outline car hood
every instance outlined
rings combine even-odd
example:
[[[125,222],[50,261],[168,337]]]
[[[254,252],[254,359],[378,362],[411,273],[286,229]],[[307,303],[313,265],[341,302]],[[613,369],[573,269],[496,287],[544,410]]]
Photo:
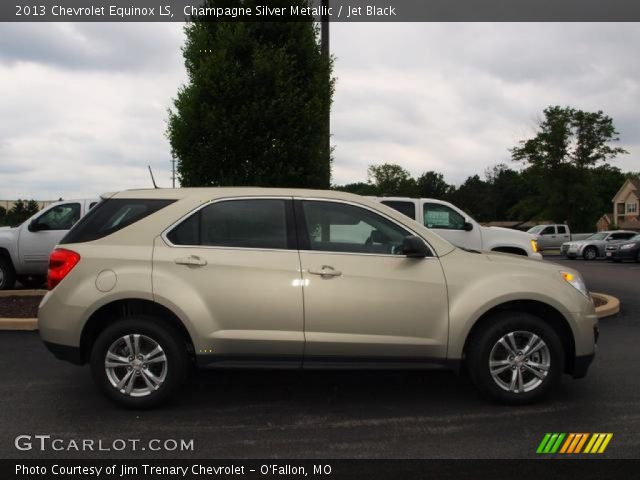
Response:
[[[536,239],[537,235],[532,234],[518,230],[502,227],[498,227],[492,226],[490,227],[483,227],[491,230],[489,231],[494,231],[504,235],[515,236],[522,238],[523,236],[527,237],[531,239]]]

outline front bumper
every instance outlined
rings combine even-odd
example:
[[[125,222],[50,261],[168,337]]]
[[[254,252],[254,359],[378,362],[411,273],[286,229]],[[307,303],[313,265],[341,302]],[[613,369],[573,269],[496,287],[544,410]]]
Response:
[[[629,249],[627,250],[607,250],[605,254],[607,259],[616,260],[631,260],[636,259],[637,251],[633,249]]]

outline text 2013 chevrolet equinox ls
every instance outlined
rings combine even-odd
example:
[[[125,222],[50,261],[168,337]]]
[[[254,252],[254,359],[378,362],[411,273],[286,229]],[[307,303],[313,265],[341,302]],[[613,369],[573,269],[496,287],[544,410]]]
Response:
[[[395,210],[359,196],[331,191],[243,188],[192,189],[127,191],[108,195],[70,231],[50,257],[47,292],[38,310],[40,335],[55,356],[80,364],[89,362],[96,382],[109,397],[129,407],[153,406],[177,391],[192,365],[211,367],[369,368],[464,367],[479,390],[504,402],[521,403],[536,399],[549,390],[565,372],[579,378],[584,375],[594,355],[598,329],[594,306],[579,273],[564,267],[510,255],[461,250]]]

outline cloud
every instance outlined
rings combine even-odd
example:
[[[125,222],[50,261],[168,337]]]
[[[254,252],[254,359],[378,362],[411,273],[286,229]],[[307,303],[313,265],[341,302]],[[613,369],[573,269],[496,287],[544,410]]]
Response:
[[[552,104],[569,105],[589,110],[602,110],[614,118],[624,146],[632,153],[613,163],[626,170],[640,170],[635,156],[640,140],[637,106],[640,102],[640,63],[635,61],[635,47],[640,41],[640,26],[634,24],[537,24],[333,23],[331,45],[336,61],[335,73],[338,78],[332,116],[333,143],[336,147],[333,180],[339,184],[366,180],[367,165],[385,162],[399,163],[416,175],[430,169],[441,171],[449,182],[459,183],[497,163],[510,162],[508,149],[534,133],[536,122],[545,107]],[[152,165],[159,184],[170,186],[170,147],[164,135],[168,106],[186,77],[180,51],[183,41],[182,24],[64,23],[30,24],[0,24],[0,83],[3,89],[0,113],[0,198],[48,198],[94,196],[105,191],[150,186],[147,165]]]

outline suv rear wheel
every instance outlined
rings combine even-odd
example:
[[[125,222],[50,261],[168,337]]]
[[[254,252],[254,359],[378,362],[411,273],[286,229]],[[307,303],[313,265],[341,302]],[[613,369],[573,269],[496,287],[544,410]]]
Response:
[[[506,312],[494,316],[491,323],[483,328],[472,340],[466,359],[466,365],[473,382],[482,393],[505,403],[520,404],[536,400],[545,394],[552,386],[558,382],[564,368],[564,356],[562,344],[556,332],[541,319],[531,314],[515,312]]]
[[[170,397],[186,379],[188,372],[189,360],[185,343],[180,332],[169,326],[162,324],[156,319],[146,316],[137,316],[112,324],[100,333],[93,346],[90,358],[92,374],[97,384],[111,399],[124,406],[134,408],[146,408],[154,406]]]
[[[13,288],[15,283],[15,272],[11,263],[6,257],[0,255],[0,290],[8,290]]]

